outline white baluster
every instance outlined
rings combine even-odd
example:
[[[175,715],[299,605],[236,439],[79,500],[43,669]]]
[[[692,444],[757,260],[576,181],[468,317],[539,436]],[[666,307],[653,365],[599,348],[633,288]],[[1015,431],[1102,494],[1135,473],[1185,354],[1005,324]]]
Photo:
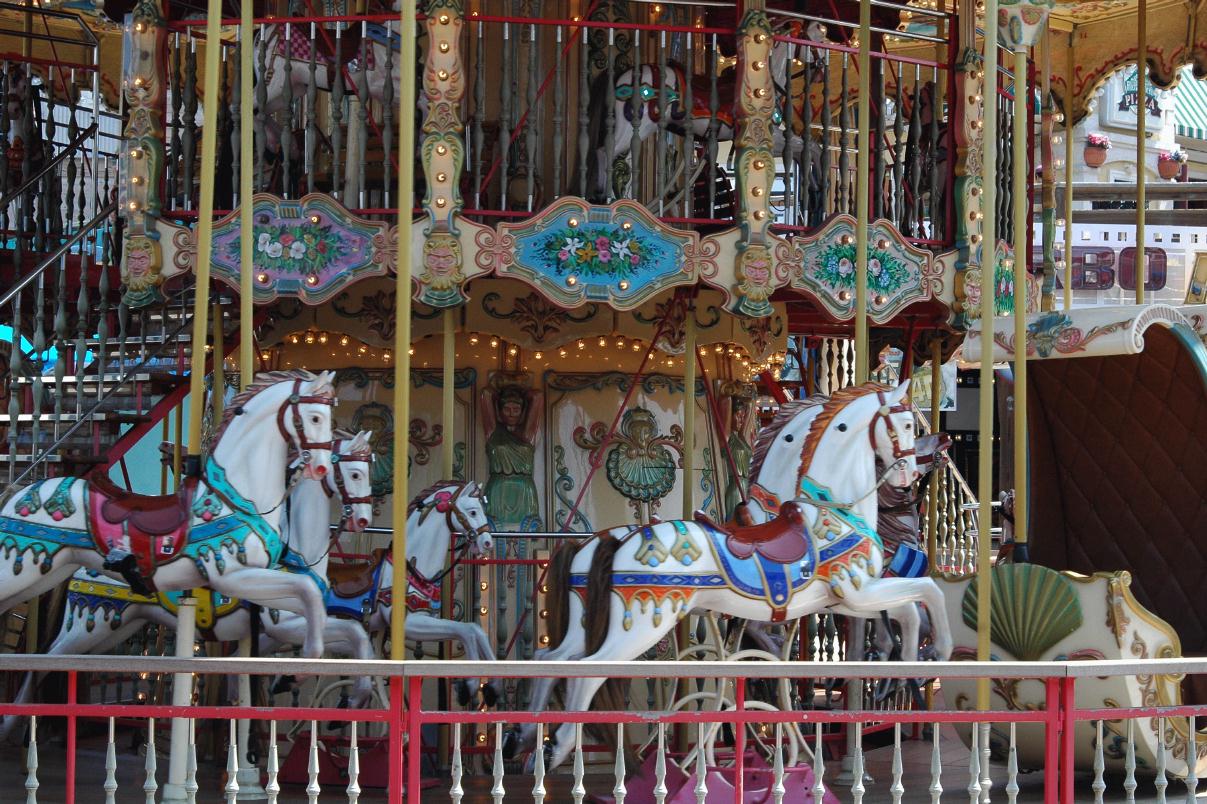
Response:
[[[460,724],[452,724],[453,740],[450,771],[452,784],[450,788],[450,798],[453,804],[460,804],[464,793],[462,785],[463,764],[461,740],[462,728]],[[543,777],[543,753],[541,743],[541,736],[542,724],[538,723],[537,740],[537,752],[538,774]]]
[[[941,782],[942,770],[940,740],[940,723],[933,723],[932,728],[931,775],[932,779],[929,788],[931,799],[931,804],[940,804],[943,788]]]
[[[1187,801],[1191,804],[1195,804],[1197,789],[1197,756],[1195,722],[1194,715],[1187,718],[1188,732],[1187,765],[1187,773],[1185,781],[1187,789]]]
[[[901,724],[897,722],[894,726],[894,745],[892,767],[893,780],[890,788],[893,804],[900,804],[904,791],[902,780],[903,774],[903,765],[901,753]]]
[[[318,739],[317,730],[317,721],[311,720],[311,735],[308,764],[308,774],[309,780],[305,791],[308,797],[309,804],[317,804],[321,790],[319,782]]]
[[[707,777],[707,767],[705,746],[706,736],[706,727],[705,723],[699,723],[697,731],[697,752],[695,764],[696,778],[694,789],[696,804],[705,804],[708,793],[706,777]]]
[[[1008,765],[1007,769],[1008,775],[1008,779],[1006,789],[1009,804],[1016,804],[1019,787],[1017,779],[1018,771],[1016,736],[1016,723],[1011,722],[1009,726],[1009,742]]]
[[[199,785],[196,778],[198,765],[197,761],[195,737],[195,719],[189,719],[188,726],[188,742],[186,748],[186,755],[185,778],[183,787],[187,804],[195,804]]]
[[[145,804],[156,804],[155,798],[158,787],[156,779],[157,762],[155,742],[155,722],[153,718],[148,720],[148,736],[146,748],[145,768],[146,778],[143,788],[145,795]]]
[[[992,784],[990,773],[991,764],[990,759],[991,752],[990,733],[990,723],[981,724],[981,760],[980,764],[981,778],[981,795],[980,800],[981,804],[990,804],[990,795]]]
[[[238,741],[237,737],[238,721],[231,718],[228,750],[227,769],[228,778],[224,790],[227,804],[235,804],[238,798],[239,786],[237,779],[239,766],[238,759]],[[193,725],[190,721],[190,731]]]
[[[1135,719],[1127,719],[1127,745],[1125,757],[1125,777],[1124,782],[1125,800],[1131,804],[1135,803],[1135,793],[1138,786],[1135,774],[1136,766],[1134,731]]]
[[[30,725],[29,745],[27,751],[27,775],[25,783],[26,797],[26,804],[37,804],[37,792],[39,788],[39,783],[37,777],[38,762],[37,739],[37,716],[30,716]]]
[[[861,804],[865,793],[864,776],[864,758],[862,746],[862,724],[857,721],[854,725],[854,756],[852,767],[853,782],[851,791],[854,804]]]
[[[1095,751],[1093,763],[1094,778],[1091,787],[1093,791],[1095,804],[1103,804],[1103,798],[1106,787],[1104,779],[1104,771],[1105,767],[1103,743],[1103,726],[1102,721],[1095,721]]]
[[[1154,782],[1156,791],[1156,804],[1167,804],[1166,795],[1166,790],[1168,786],[1168,780],[1166,772],[1166,765],[1165,730],[1166,726],[1164,717],[1158,720],[1156,759],[1156,777]]]
[[[773,767],[773,782],[772,795],[774,804],[781,804],[786,793],[784,781],[785,774],[782,750],[783,736],[783,723],[776,723],[775,746],[775,753]]]
[[[105,779],[103,787],[105,794],[105,804],[115,804],[115,797],[118,786],[116,779],[116,766],[117,768],[115,745],[115,718],[109,717],[109,724],[105,763]]]
[[[655,759],[655,785],[653,791],[655,804],[664,804],[669,790],[666,785],[665,740],[665,726],[664,722],[659,722],[657,728],[657,753]]]
[[[813,769],[814,773],[814,782],[812,790],[814,804],[821,804],[824,800],[825,788],[823,783],[824,769],[822,725],[819,721],[815,726],[815,744]]]
[[[969,797],[970,804],[980,804],[980,771],[979,764],[980,760],[979,739],[980,735],[979,724],[973,723],[971,727],[971,743],[969,755],[969,766],[970,780],[967,790]]]
[[[616,804],[623,804],[627,796],[627,790],[625,779],[627,773],[625,763],[625,727],[623,723],[617,723],[617,749],[614,769],[615,783],[613,790],[613,797]]]
[[[574,804],[582,804],[586,794],[584,783],[585,770],[583,752],[583,724],[578,722],[575,726],[575,740],[573,770],[573,784],[571,792]],[[619,741],[617,748],[618,757],[623,755],[624,743]]]
[[[358,804],[361,791],[359,783],[359,759],[358,736],[358,725],[357,721],[351,721],[351,737],[348,770],[349,782],[346,790],[349,804]]]
[[[278,780],[279,763],[277,741],[277,729],[275,721],[270,721],[269,728],[267,769],[267,782],[265,789],[268,804],[277,804],[280,788]]]
[[[494,804],[502,804],[505,793],[503,782],[504,772],[502,752],[502,721],[496,723],[495,746],[493,761],[493,784],[491,792]]]

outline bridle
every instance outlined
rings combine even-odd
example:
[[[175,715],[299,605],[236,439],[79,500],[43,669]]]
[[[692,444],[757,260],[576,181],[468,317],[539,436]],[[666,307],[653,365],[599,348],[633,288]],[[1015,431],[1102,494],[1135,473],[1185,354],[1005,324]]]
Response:
[[[278,410],[277,419],[278,428],[283,438],[288,442],[293,443],[298,452],[298,456],[291,468],[305,467],[312,461],[312,450],[326,450],[333,453],[333,440],[321,441],[310,441],[306,435],[299,406],[306,404],[319,404],[335,407],[335,399],[328,395],[302,395],[300,391],[303,380],[299,378],[294,380],[293,390],[286,403]],[[295,433],[292,436],[286,426],[286,415],[290,416]]]
[[[891,406],[889,406],[885,391],[877,391],[877,395],[880,406],[871,421],[868,431],[869,439],[874,452],[876,448],[876,427],[877,421],[883,419],[885,426],[893,451],[894,466],[902,459],[914,456],[916,459],[916,447],[905,449],[900,448],[900,435],[891,418],[892,414],[912,412],[912,408],[906,400]]]
[[[445,490],[437,491],[426,501],[416,503],[417,509],[420,513],[419,524],[423,523],[432,510],[444,514],[446,525],[450,533],[457,533],[458,537],[451,551],[453,555],[449,565],[431,579],[426,578],[415,568],[413,560],[408,559],[406,563],[408,571],[426,583],[437,584],[453,570],[479,536],[490,531],[490,523],[486,522],[475,528],[464,513],[456,504],[461,495],[469,487],[470,483],[460,483],[453,492]],[[479,490],[475,496],[482,496]]]
[[[330,476],[324,475],[321,481],[324,493],[330,498],[338,494],[342,506],[341,511],[344,519],[349,519],[353,513],[353,506],[359,504],[373,504],[373,496],[352,496],[346,486],[338,464],[342,461],[355,461],[371,464],[375,459],[375,455],[369,450],[358,451],[342,455],[340,451],[344,441],[340,439],[334,441],[331,458],[333,466],[333,471]],[[330,486],[333,480],[335,488]]]

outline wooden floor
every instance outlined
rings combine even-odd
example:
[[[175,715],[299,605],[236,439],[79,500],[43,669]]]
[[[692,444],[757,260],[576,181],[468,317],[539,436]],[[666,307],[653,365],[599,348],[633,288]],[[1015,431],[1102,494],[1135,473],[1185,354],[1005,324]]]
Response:
[[[930,742],[908,741],[902,744],[904,803],[911,804],[930,802]],[[942,731],[942,801],[968,801],[968,752],[951,730]],[[89,737],[78,752],[76,799],[81,804],[98,804],[104,800],[104,742]],[[60,739],[39,743],[38,802],[58,804],[64,801],[65,750]],[[131,737],[118,740],[118,804],[144,804],[144,755],[131,747]],[[867,786],[864,802],[874,804],[892,801],[892,747],[870,749],[866,755]],[[12,745],[0,747],[0,804],[26,801],[24,783],[26,776],[24,749]],[[206,763],[199,771],[198,804],[219,804],[225,800],[222,791],[225,780],[218,763]],[[531,776],[507,775],[505,802],[531,802],[533,781]],[[491,801],[492,779],[485,775],[464,778],[466,804]],[[1020,775],[1018,801],[1030,803],[1043,801],[1043,772]],[[571,802],[571,776],[555,773],[546,779],[547,803]],[[609,796],[614,782],[609,772],[591,772],[584,782],[589,794]],[[309,800],[302,785],[284,785],[279,804],[303,804]],[[1007,801],[1005,767],[993,766],[993,801]],[[448,802],[448,779],[424,791],[422,802]],[[850,789],[833,784],[832,774],[838,771],[837,763],[828,763],[826,782],[834,795],[841,801],[851,801]],[[325,786],[319,802],[346,802],[342,784]],[[1090,777],[1078,778],[1076,802],[1094,802]],[[1151,778],[1141,777],[1136,801],[1156,802]],[[1109,779],[1105,801],[1124,801],[1122,779]],[[1167,794],[1172,802],[1187,800],[1183,782],[1172,780]],[[366,804],[386,801],[384,791],[365,789],[359,799]],[[167,772],[166,757],[159,762],[158,780],[162,788]],[[628,804],[648,804],[629,795]]]

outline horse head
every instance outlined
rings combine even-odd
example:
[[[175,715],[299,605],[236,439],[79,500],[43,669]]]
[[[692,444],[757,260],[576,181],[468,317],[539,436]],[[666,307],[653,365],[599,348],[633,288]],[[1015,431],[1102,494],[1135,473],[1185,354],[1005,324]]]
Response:
[[[334,470],[329,479],[323,479],[323,486],[329,497],[338,495],[341,506],[342,526],[346,532],[362,532],[372,521],[373,514],[371,482],[371,465],[375,457],[370,442],[372,431],[361,431],[355,437],[339,438],[334,441],[332,459]]]
[[[875,398],[879,405],[872,418],[869,427],[869,436],[877,457],[887,469],[890,484],[900,488],[908,488],[919,476],[915,442],[916,436],[912,406],[908,398],[909,380],[905,380],[894,389],[876,392]]]
[[[494,546],[488,516],[485,509],[485,498],[479,485],[474,481],[442,481],[426,490],[413,500],[409,507],[411,515],[419,517],[415,525],[421,526],[433,513],[443,515],[443,521],[449,533],[460,533],[467,539],[470,552],[479,555],[488,554]]]

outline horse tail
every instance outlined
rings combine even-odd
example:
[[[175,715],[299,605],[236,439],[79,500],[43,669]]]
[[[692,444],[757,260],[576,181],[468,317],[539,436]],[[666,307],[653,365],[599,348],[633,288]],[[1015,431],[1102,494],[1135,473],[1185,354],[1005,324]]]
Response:
[[[623,544],[623,540],[607,534],[599,534],[599,544],[594,553],[588,574],[587,597],[585,612],[586,631],[585,656],[590,656],[601,648],[609,633],[611,600],[613,587],[612,572],[615,554]],[[609,678],[592,699],[591,709],[599,711],[625,711],[625,693],[629,679]],[[616,729],[605,727],[592,727],[594,736],[613,751],[622,750],[626,751],[626,764],[631,760],[636,762],[636,757],[630,754],[629,746],[618,746]]]
[[[549,567],[547,586],[551,591],[546,600],[547,618],[546,618],[550,649],[556,648],[562,643],[569,628],[568,618],[570,599],[570,571],[573,560],[581,546],[564,543],[552,556]]]
[[[586,147],[586,175],[580,178],[580,186],[585,187],[587,200],[598,203],[606,201],[608,193],[607,178],[610,154],[605,154],[603,166],[600,163],[599,150],[606,145],[606,125],[608,106],[614,95],[613,89],[608,86],[607,72],[603,71],[591,81],[588,105],[588,121]],[[597,177],[604,176],[602,188],[595,185]]]

